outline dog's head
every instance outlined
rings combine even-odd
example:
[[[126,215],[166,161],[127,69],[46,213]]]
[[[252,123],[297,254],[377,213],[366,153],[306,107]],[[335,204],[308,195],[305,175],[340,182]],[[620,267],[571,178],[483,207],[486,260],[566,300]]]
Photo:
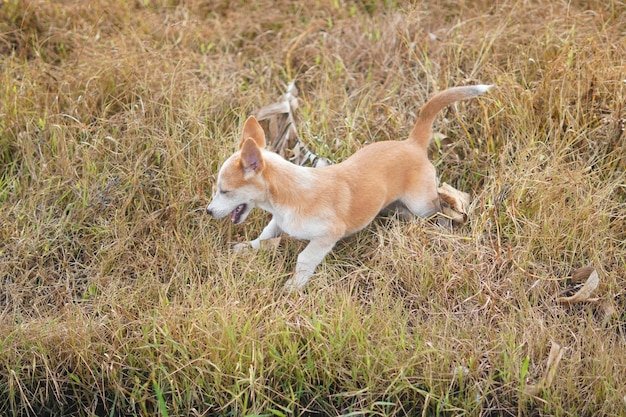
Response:
[[[267,188],[262,174],[265,167],[265,162],[262,155],[262,150],[266,144],[264,131],[255,118],[251,115],[245,123],[238,151],[229,157],[222,166],[218,174],[216,190],[212,200],[206,209],[208,214],[216,218],[222,218],[230,214],[233,223],[238,224],[244,221],[252,209],[259,203],[267,200]]]

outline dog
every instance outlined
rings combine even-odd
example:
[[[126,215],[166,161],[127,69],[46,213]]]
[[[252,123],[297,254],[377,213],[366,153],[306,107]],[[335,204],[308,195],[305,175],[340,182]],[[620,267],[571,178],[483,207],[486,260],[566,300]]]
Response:
[[[233,224],[243,223],[253,208],[258,207],[272,214],[271,220],[256,239],[236,246],[236,251],[245,246],[259,249],[261,241],[279,236],[283,232],[297,239],[308,240],[308,244],[298,256],[295,273],[284,285],[289,290],[300,290],[306,285],[316,268],[339,240],[364,228],[383,210],[399,203],[416,216],[428,218],[442,211],[437,189],[438,181],[435,168],[428,158],[427,150],[432,138],[432,124],[440,110],[457,101],[471,98],[487,92],[491,85],[474,85],[449,88],[435,95],[423,106],[408,139],[401,141],[380,141],[365,146],[343,162],[321,168],[307,168],[290,163],[277,154],[267,150],[264,131],[252,115],[245,122],[238,150],[223,163],[218,174],[216,192],[206,210],[209,215],[219,219],[229,215]]]

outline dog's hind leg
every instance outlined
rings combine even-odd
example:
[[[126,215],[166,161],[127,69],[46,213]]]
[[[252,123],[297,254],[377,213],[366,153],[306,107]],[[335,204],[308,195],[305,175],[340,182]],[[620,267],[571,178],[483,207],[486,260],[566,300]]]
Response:
[[[427,194],[425,195],[413,195],[402,198],[402,201],[413,215],[423,218],[428,218],[442,211],[440,200],[438,194],[431,195]]]
[[[410,187],[409,186],[400,200],[413,215],[423,218],[428,218],[442,211],[442,207],[436,185],[437,183],[436,175],[433,167],[432,175],[432,179],[424,178],[415,178]]]
[[[438,180],[434,166],[428,164],[420,171],[407,172],[408,177],[407,179],[408,185],[404,195],[399,199],[413,215],[423,218],[428,218],[442,211],[440,199],[437,189]]]
[[[436,221],[439,226],[448,228],[452,226],[452,220],[444,214],[442,205],[441,204],[441,200],[438,194],[433,195],[427,194],[423,195],[411,196],[403,198],[402,201],[413,215],[423,218],[430,218],[438,214]]]

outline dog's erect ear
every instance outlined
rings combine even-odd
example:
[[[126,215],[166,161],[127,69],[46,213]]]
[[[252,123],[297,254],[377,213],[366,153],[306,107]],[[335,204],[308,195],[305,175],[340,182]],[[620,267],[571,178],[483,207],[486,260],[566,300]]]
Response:
[[[264,162],[262,157],[261,150],[256,143],[252,138],[248,138],[248,139],[244,141],[241,150],[241,162],[244,170],[250,170],[259,173],[264,167]]]
[[[242,149],[247,139],[252,139],[256,144],[260,148],[265,148],[266,144],[264,131],[254,116],[250,116],[245,122],[241,139],[239,146],[239,149]]]

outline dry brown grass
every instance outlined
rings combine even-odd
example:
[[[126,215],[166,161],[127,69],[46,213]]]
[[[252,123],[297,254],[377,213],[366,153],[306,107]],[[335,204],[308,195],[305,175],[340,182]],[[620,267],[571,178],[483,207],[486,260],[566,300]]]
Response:
[[[473,415],[622,415],[626,413],[626,243],[626,107],[626,4],[622,1],[561,2],[501,1],[411,3],[389,1],[243,2],[213,1],[9,1],[0,5],[0,415]],[[498,86],[487,95],[443,113],[436,127],[450,139],[433,146],[432,156],[443,180],[474,195],[471,223],[457,230],[445,230],[423,221],[381,220],[340,244],[321,266],[304,295],[291,297],[280,291],[303,244],[286,238],[280,248],[238,257],[229,251],[233,242],[257,235],[268,216],[258,211],[243,227],[212,220],[203,214],[220,161],[232,152],[243,120],[250,111],[274,101],[294,76],[303,99],[297,116],[300,135],[313,151],[337,161],[369,142],[406,137],[420,105],[432,93],[449,86],[479,82]],[[560,305],[556,301],[573,269],[594,264],[602,281],[595,294],[616,310],[610,316],[597,304]],[[535,396],[524,392],[543,375],[552,340],[567,348],[551,385]]]

